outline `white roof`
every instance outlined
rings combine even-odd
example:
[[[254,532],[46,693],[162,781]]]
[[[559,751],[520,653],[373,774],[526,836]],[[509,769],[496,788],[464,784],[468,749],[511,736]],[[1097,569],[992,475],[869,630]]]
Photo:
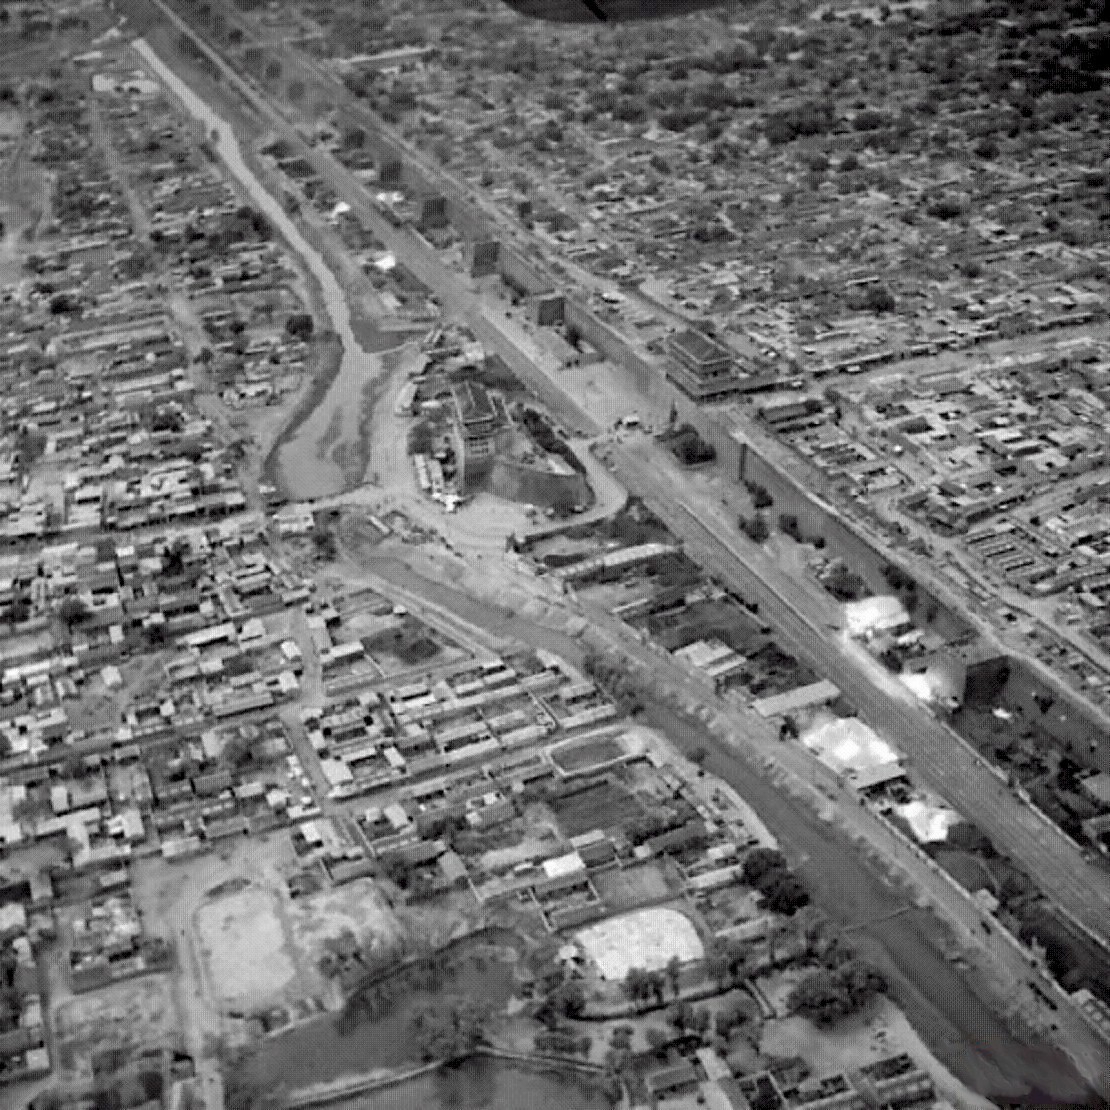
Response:
[[[341,760],[330,758],[320,760],[321,771],[331,786],[343,785],[352,781],[354,777],[348,765]]]
[[[243,625],[240,631],[239,636],[240,642],[251,639],[263,638],[266,634],[266,629],[263,621],[259,618],[255,617],[247,620]]]
[[[585,870],[585,864],[578,852],[574,851],[570,853],[543,861],[542,867],[546,877],[552,879],[580,872]]]
[[[896,811],[908,824],[917,840],[924,843],[940,842],[946,840],[950,828],[959,822],[960,818],[959,814],[945,806],[933,805],[919,799],[914,799],[907,803],[896,807]]]
[[[833,719],[809,731],[802,738],[807,747],[816,751],[821,760],[838,773],[869,771],[886,764],[897,763],[900,758],[899,753],[858,718]]]
[[[900,600],[895,596],[882,595],[844,604],[845,627],[852,636],[862,636],[872,632],[897,627],[909,621],[908,613]]]

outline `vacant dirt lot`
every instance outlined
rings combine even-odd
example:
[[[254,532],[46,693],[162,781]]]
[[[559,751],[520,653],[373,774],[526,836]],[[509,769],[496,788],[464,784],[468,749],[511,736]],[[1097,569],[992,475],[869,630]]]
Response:
[[[673,909],[657,908],[643,910],[606,920],[578,932],[575,938],[597,966],[603,978],[612,981],[622,981],[632,967],[653,970],[665,968],[673,956],[684,962],[700,959],[704,953],[702,943],[691,921],[681,913]]]
[[[245,889],[204,902],[196,911],[195,924],[201,954],[207,966],[213,990],[229,1007],[244,1008],[264,1005],[271,1002],[289,986],[296,974],[296,966],[288,949],[277,897],[273,892],[253,885]]]

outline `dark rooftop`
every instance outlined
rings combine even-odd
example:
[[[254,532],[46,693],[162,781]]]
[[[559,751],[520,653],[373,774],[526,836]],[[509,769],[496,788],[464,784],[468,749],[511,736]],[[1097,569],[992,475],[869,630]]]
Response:
[[[484,387],[475,382],[463,381],[452,386],[452,391],[461,421],[465,424],[496,420],[497,414]]]
[[[732,353],[720,343],[698,331],[687,330],[672,336],[670,342],[673,349],[696,363],[704,364],[724,359],[732,359]]]

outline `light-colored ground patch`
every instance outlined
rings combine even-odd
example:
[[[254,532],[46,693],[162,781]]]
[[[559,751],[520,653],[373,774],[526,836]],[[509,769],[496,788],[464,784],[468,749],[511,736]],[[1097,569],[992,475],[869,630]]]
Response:
[[[515,844],[501,848],[492,849],[481,856],[481,866],[488,871],[495,871],[508,868],[524,860],[531,859],[550,849],[551,844],[556,840],[556,833],[550,826],[537,828],[535,824],[530,824],[535,834],[525,837]]]
[[[273,998],[289,984],[297,971],[287,951],[277,898],[270,892],[256,887],[249,888],[202,904],[196,912],[195,923],[203,957],[206,962],[213,990],[228,1004],[244,1006],[259,1005]]]
[[[674,956],[683,962],[698,960],[704,955],[703,946],[691,921],[677,910],[654,907],[606,920],[577,932],[576,939],[596,964],[603,978],[613,981],[623,980],[630,969],[635,967],[650,970],[662,970]]]
[[[323,952],[325,940],[338,938],[346,933],[353,934],[365,948],[372,949],[386,945],[400,937],[403,931],[391,908],[372,879],[360,879],[340,887],[327,890],[292,902],[289,908],[289,921],[297,947],[311,963]]]

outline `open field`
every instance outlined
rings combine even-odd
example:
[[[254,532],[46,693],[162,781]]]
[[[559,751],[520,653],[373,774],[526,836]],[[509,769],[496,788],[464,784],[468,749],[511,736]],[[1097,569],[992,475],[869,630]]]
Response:
[[[553,746],[550,750],[550,757],[557,767],[567,773],[579,772],[604,766],[626,756],[626,750],[617,736],[607,735],[598,737],[593,737]]]
[[[652,908],[605,920],[578,932],[575,938],[596,965],[603,979],[622,982],[630,969],[661,970],[676,956],[682,963],[701,959],[704,954],[702,943],[693,925],[685,915],[673,909]]]
[[[636,906],[652,900],[665,899],[672,891],[668,885],[666,873],[667,861],[650,861],[640,865],[598,871],[590,878],[599,895],[610,909],[620,910]]]
[[[252,886],[204,903],[196,910],[195,927],[214,990],[228,1007],[238,1008],[260,1006],[272,1001],[295,979],[296,967],[289,951],[276,895],[269,891]]]
[[[643,808],[636,798],[619,785],[602,781],[566,797],[553,800],[550,805],[565,836],[572,837],[599,827],[615,827],[629,819],[643,815]]]

